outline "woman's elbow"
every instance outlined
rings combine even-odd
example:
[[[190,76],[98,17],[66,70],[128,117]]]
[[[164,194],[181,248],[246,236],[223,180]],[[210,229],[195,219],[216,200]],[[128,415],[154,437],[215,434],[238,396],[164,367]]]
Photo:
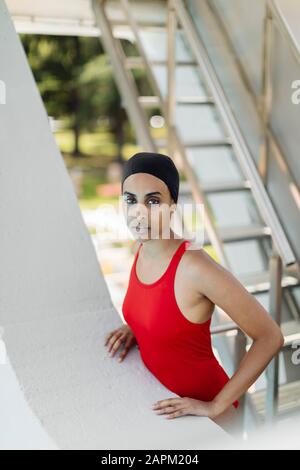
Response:
[[[268,338],[269,336],[269,342],[270,346],[274,349],[276,355],[280,351],[284,345],[285,339],[279,326],[277,325],[275,325],[273,329],[269,333]]]

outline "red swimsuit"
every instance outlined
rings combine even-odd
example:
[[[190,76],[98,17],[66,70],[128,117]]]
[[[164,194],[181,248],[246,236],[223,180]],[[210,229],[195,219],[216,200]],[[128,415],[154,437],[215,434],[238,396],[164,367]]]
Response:
[[[161,277],[153,283],[145,284],[138,279],[136,272],[136,265],[141,243],[136,253],[130,274],[128,287],[122,306],[123,317],[135,335],[143,362],[156,378],[171,391],[178,395],[210,402],[230,379],[217,360],[212,350],[210,328],[211,319],[202,323],[194,323],[187,319],[182,313],[177,304],[174,293],[174,280],[177,267],[189,241],[185,239],[176,250],[167,269]],[[237,408],[239,404],[237,400],[232,404]]]

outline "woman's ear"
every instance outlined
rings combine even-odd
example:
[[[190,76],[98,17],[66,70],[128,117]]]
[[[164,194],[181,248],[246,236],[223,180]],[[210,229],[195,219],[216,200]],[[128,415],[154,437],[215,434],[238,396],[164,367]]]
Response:
[[[171,200],[170,211],[172,213],[174,213],[176,210],[177,205],[173,199]]]

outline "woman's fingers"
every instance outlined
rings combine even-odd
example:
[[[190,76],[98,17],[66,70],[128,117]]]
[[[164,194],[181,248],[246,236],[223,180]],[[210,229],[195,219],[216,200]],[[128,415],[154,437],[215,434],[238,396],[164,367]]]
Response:
[[[168,414],[167,414],[166,418],[169,419],[175,418],[176,417],[183,416],[187,414],[184,410],[185,409],[179,409],[179,410],[172,412]]]
[[[114,330],[109,333],[108,334],[105,338],[105,341],[104,343],[105,347],[108,341],[118,330]]]
[[[124,334],[120,329],[113,334],[109,340],[107,345],[108,349],[108,352],[112,352],[111,351],[114,345],[119,339],[119,338],[123,336]]]
[[[161,414],[174,412],[176,407],[175,405],[169,405],[167,406],[166,406],[160,409],[157,409],[156,414]]]
[[[167,414],[166,418],[172,418],[185,415],[188,411],[185,404],[184,400],[181,398],[170,398],[172,399],[168,399],[160,401],[153,405],[154,410],[158,415]]]
[[[118,360],[120,362],[124,359],[130,349],[134,339],[132,336],[128,336],[125,342],[124,347],[124,348],[120,354]]]
[[[124,335],[122,332],[121,336],[118,337],[113,344],[110,350],[109,349],[110,355],[110,356],[114,356],[115,353],[119,348],[121,344],[124,340]]]
[[[104,341],[104,345],[106,345],[110,338],[111,338],[115,335],[122,334],[126,332],[128,327],[126,326],[124,326],[113,330],[107,334]]]
[[[131,331],[128,327],[122,327],[112,331],[106,336],[105,340],[105,344],[107,347],[111,357],[114,356],[115,352],[119,349],[120,345],[124,342],[124,348],[120,354],[119,361],[122,361],[128,352],[131,347],[133,342],[134,342],[135,338]]]

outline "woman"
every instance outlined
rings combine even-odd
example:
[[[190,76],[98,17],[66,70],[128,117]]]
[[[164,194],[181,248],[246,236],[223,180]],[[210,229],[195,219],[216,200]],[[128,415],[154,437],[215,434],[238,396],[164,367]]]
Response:
[[[140,241],[131,270],[129,282],[122,308],[126,325],[108,334],[105,343],[111,356],[124,344],[118,360],[123,360],[132,346],[138,344],[142,360],[148,369],[170,390],[179,396],[162,400],[153,405],[154,412],[173,418],[189,414],[209,417],[226,430],[234,434],[240,431],[241,413],[238,400],[258,378],[272,358],[280,351],[284,341],[280,328],[261,305],[231,273],[211,258],[204,249],[195,248],[187,239],[177,238],[170,226],[171,214],[177,203],[179,186],[179,174],[171,158],[162,154],[141,151],[129,159],[124,166],[122,181],[122,194],[127,223],[136,238]],[[230,379],[214,355],[211,344],[210,325],[215,304],[221,307],[246,334],[254,340],[251,347]]]

